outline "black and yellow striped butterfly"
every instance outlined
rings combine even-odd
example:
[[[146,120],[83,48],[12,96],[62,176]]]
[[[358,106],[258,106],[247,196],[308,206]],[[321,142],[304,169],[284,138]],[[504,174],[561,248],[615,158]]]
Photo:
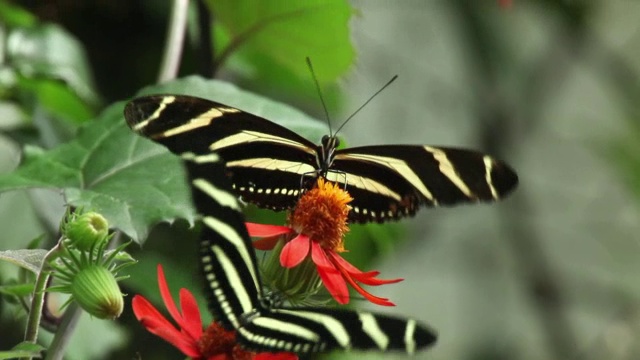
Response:
[[[469,150],[425,145],[382,145],[337,149],[339,142],[337,136],[324,136],[319,146],[283,127],[263,118],[226,105],[200,98],[180,95],[152,95],[137,98],[126,105],[125,114],[127,122],[134,131],[164,145],[177,154],[192,153],[198,156],[217,153],[224,159],[234,189],[244,200],[262,207],[278,210],[290,209],[294,206],[300,194],[314,185],[318,176],[343,185],[353,198],[349,220],[353,222],[383,222],[413,215],[422,206],[438,206],[469,202],[494,201],[505,196],[514,189],[518,181],[517,175],[508,165],[485,154]]]

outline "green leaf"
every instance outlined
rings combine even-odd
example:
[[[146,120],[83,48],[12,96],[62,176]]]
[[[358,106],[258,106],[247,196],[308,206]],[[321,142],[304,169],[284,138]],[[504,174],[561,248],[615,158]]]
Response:
[[[47,252],[47,250],[41,249],[34,249],[30,250],[21,249],[17,250],[12,250],[0,251],[0,260],[6,261],[15,264],[32,272],[38,274],[40,271],[43,259]]]
[[[310,57],[313,61],[318,81],[332,83],[350,67],[355,57],[355,51],[351,39],[349,28],[349,19],[354,11],[346,0],[319,0],[299,1],[277,0],[273,1],[247,0],[243,1],[229,0],[209,0],[208,3],[216,19],[215,23],[216,41],[227,39],[226,43],[216,43],[217,49],[223,53],[217,53],[218,59],[225,52],[234,51],[255,68],[253,73],[259,73],[258,77],[268,76],[274,72],[274,67],[285,69],[299,78],[308,78],[310,75],[304,58]]]
[[[33,293],[34,284],[25,283],[21,284],[7,285],[0,285],[0,294],[9,295],[19,297],[24,297],[29,295]]]
[[[12,350],[8,351],[0,351],[0,360],[7,359],[12,359],[26,357],[30,357],[41,358],[41,352],[45,350],[43,346],[29,342],[23,342],[16,345]]]
[[[145,239],[150,226],[162,221],[172,222],[175,218],[183,218],[192,223],[195,216],[180,160],[161,146],[136,135],[126,125],[122,114],[124,103],[118,103],[108,108],[94,121],[81,128],[76,139],[46,152],[32,147],[25,148],[25,160],[14,172],[0,177],[0,191],[36,187],[63,189],[68,204],[103,214],[112,226],[117,227],[138,242]],[[210,98],[271,119],[300,133],[318,139],[326,130],[323,124],[288,106],[245,92],[230,84],[194,77],[191,77],[144,89],[143,94],[164,93],[183,94]]]
[[[25,148],[25,159],[15,172],[0,177],[0,191],[35,187],[64,189],[68,204],[101,213],[109,222],[137,241],[145,238],[149,225],[161,221],[170,221],[178,216],[192,221],[194,214],[189,203],[188,192],[183,182],[183,174],[177,158],[167,156],[163,150],[134,135],[126,126],[122,116],[124,103],[118,103],[105,110],[102,115],[80,130],[77,138],[47,152],[31,147]]]
[[[17,70],[20,75],[29,78],[63,81],[78,97],[88,104],[97,104],[99,99],[94,86],[87,57],[80,42],[58,25],[49,24],[35,27],[13,29],[9,34],[7,40],[7,56],[10,65]]]
[[[20,7],[5,1],[0,1],[0,19],[2,23],[9,27],[14,27],[19,26],[24,27],[28,27],[36,25],[37,19],[34,15]]]
[[[19,88],[24,91],[35,94],[39,103],[52,115],[68,121],[73,124],[78,125],[83,123],[94,117],[94,109],[75,93],[68,85],[57,80],[25,78],[21,78],[18,83]]]

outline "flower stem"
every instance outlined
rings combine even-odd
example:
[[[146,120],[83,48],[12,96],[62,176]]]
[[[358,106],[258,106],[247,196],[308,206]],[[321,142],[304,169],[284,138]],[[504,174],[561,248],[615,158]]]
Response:
[[[29,342],[36,343],[41,319],[45,293],[45,289],[51,272],[48,263],[58,255],[61,243],[60,240],[57,245],[52,248],[43,258],[42,265],[35,282],[30,309],[28,317],[24,340]]]
[[[60,323],[50,346],[47,351],[47,355],[45,360],[62,360],[65,350],[65,349],[82,314],[82,311],[77,304],[78,303],[72,302],[67,308],[62,318],[62,322]]]
[[[186,29],[189,4],[189,0],[174,0],[171,15],[163,57],[158,77],[158,83],[173,79],[177,76],[184,40]]]

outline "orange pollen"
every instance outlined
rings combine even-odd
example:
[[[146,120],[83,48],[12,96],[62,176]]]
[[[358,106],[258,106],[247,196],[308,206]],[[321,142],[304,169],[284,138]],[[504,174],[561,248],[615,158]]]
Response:
[[[317,182],[317,186],[302,195],[293,211],[289,216],[289,222],[294,230],[299,233],[305,234],[315,241],[319,242],[323,248],[340,252],[344,251],[343,242],[343,238],[345,234],[349,229],[347,225],[347,217],[351,207],[347,204],[353,200],[350,195],[336,184],[326,181],[321,176]]]

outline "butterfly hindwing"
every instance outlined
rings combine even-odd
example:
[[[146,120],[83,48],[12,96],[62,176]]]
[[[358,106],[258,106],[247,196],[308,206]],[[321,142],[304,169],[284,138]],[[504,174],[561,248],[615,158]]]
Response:
[[[288,351],[302,354],[340,349],[352,349],[388,351],[404,351],[412,353],[434,343],[437,337],[428,327],[414,320],[358,311],[322,308],[291,308],[271,306],[264,296],[255,256],[239,205],[232,190],[228,177],[224,175],[224,164],[218,155],[197,155],[185,152],[182,156],[186,163],[193,200],[198,212],[202,214],[203,229],[201,235],[201,263],[210,310],[225,327],[236,331],[238,341],[245,347],[257,351]]]

